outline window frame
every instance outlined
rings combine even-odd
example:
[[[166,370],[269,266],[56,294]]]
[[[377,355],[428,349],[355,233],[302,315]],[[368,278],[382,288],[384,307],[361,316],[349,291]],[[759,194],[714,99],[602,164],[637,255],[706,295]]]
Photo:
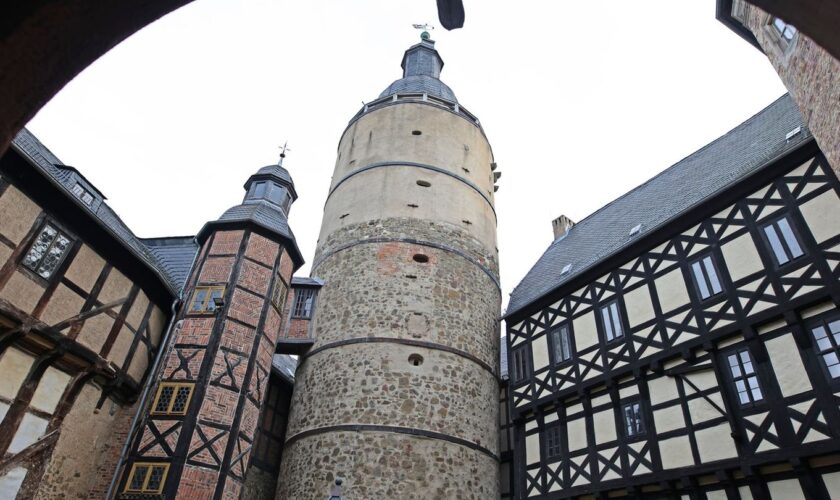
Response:
[[[68,261],[68,256],[72,253],[79,240],[74,236],[55,220],[46,217],[42,222],[32,238],[27,243],[27,250],[22,254],[18,263],[18,267],[29,275],[34,277],[44,283],[51,283],[56,279],[63,274],[64,266]],[[52,271],[47,277],[39,274],[38,269],[53,246],[58,236],[62,236],[69,241],[66,248],[61,254]],[[38,259],[34,268],[25,263],[27,257],[33,249],[40,236],[48,226],[53,228],[56,232],[56,236],[50,242],[39,259]]]
[[[598,306],[598,322],[601,327],[604,344],[611,344],[623,341],[626,337],[626,333],[627,327],[625,323],[624,317],[619,298],[617,297]],[[610,326],[613,338],[609,339],[607,332],[607,326],[604,320],[603,310],[609,310]],[[614,326],[616,319],[613,315],[610,308],[615,305],[615,316],[617,316],[617,323],[621,329],[621,334],[616,336]]]
[[[726,351],[723,355],[723,364],[726,370],[728,379],[730,383],[730,389],[738,407],[742,409],[747,409],[759,407],[767,403],[767,394],[759,373],[759,367],[755,357],[752,353],[750,348],[746,346],[742,346]],[[752,375],[757,382],[757,387],[761,394],[761,399],[754,399],[752,392],[753,388],[749,386],[749,379]],[[745,351],[749,357],[753,370],[751,374],[746,374],[744,367],[745,363],[740,355]],[[743,391],[748,395],[749,401],[745,403],[741,401],[740,394],[743,392],[738,389],[738,380],[743,380],[747,391]],[[738,368],[741,375],[736,377],[732,370],[733,366],[730,361],[730,356],[735,356],[738,364]]]
[[[214,294],[212,293],[215,291],[220,291],[219,297],[225,298],[226,286],[224,285],[200,285],[194,287],[186,314],[189,315],[213,315],[218,312],[214,305],[212,309],[208,309],[208,307],[212,302]],[[197,296],[202,290],[208,294],[202,299],[202,308],[199,310],[195,310],[194,306],[196,302]]]
[[[165,462],[135,462],[132,466],[123,489],[123,493],[156,494],[161,494],[164,488],[168,475],[170,464]],[[155,467],[164,469],[159,488],[155,489],[148,489],[148,483],[151,477],[151,472]],[[140,467],[144,467],[149,469],[143,480],[143,486],[139,489],[131,489],[132,480]]]
[[[509,373],[512,384],[520,384],[527,381],[531,378],[533,371],[533,365],[530,342],[523,343],[524,344],[511,349]],[[517,372],[520,365],[517,360],[517,355],[521,353],[523,358],[521,365],[522,371],[521,375]]]
[[[280,314],[282,315],[283,308],[287,300],[289,291],[289,287],[280,274],[277,274],[270,298],[271,303]],[[281,294],[283,298],[282,302],[277,299]],[[282,288],[282,294],[277,293],[281,286]]]
[[[550,364],[555,367],[564,365],[573,361],[576,354],[571,327],[571,322],[567,321],[553,327],[547,332],[549,351]],[[563,344],[562,339],[564,331],[569,352],[569,356],[564,359],[555,359],[555,350],[557,346],[557,341],[560,340],[561,354]],[[559,332],[558,339],[554,338]]]
[[[635,397],[637,398],[628,399],[620,402],[619,407],[622,428],[621,432],[626,440],[631,440],[642,439],[647,436],[649,428],[649,420],[647,412],[647,406],[641,398]],[[637,405],[638,405],[638,410],[639,420],[641,424],[641,430],[638,431],[631,434],[628,431],[628,423],[626,419],[626,408]]]
[[[161,416],[184,416],[187,414],[191,401],[195,391],[195,382],[174,382],[164,381],[159,384],[156,394],[150,409],[150,415]],[[186,402],[183,411],[177,412],[172,411],[172,407],[174,406],[179,390],[185,387],[189,389]],[[166,387],[172,387],[174,391],[171,399],[165,411],[161,411],[157,410],[158,404],[163,391]]]
[[[691,275],[695,294],[700,302],[705,302],[710,301],[726,292],[727,288],[722,277],[714,252],[707,252],[688,262],[689,272]],[[704,261],[709,260],[712,270],[715,274],[715,278],[721,290],[714,292],[709,274]],[[695,265],[699,266],[704,281],[704,285],[710,294],[704,298],[698,277],[695,271]]]
[[[563,439],[564,435],[559,421],[556,421],[544,426],[540,433],[543,455],[547,461],[549,461],[564,457],[564,444]],[[558,453],[554,454],[551,453],[552,448],[555,448]],[[551,442],[556,440],[555,446],[552,447]]]
[[[758,229],[766,250],[769,254],[772,260],[775,269],[780,269],[788,266],[802,259],[808,255],[802,236],[799,231],[797,225],[793,221],[789,212],[785,214],[769,219],[758,225]],[[772,226],[779,240],[783,250],[788,260],[784,263],[780,263],[775,250],[765,229]],[[787,240],[786,240],[779,224],[782,219],[786,221],[793,237],[801,252],[798,256],[794,257]]]
[[[805,325],[809,339],[813,348],[813,353],[816,358],[822,372],[826,378],[828,384],[833,387],[840,387],[840,376],[836,377],[833,376],[825,360],[824,356],[832,351],[839,360],[840,358],[840,342],[836,339],[831,331],[830,323],[840,321],[840,312],[835,311],[810,319]],[[819,341],[813,334],[813,330],[818,327],[823,327],[826,332],[826,337],[831,345],[830,349],[820,350]]]
[[[312,318],[314,312],[315,306],[316,289],[311,287],[298,287],[295,291],[295,295],[291,310],[291,318],[296,319],[304,319],[308,320]],[[301,294],[302,291],[306,291],[306,294],[311,301],[308,312],[304,310],[301,314],[298,314],[298,302],[303,300],[304,294]]]
[[[784,55],[788,54],[798,40],[799,30],[792,24],[772,14],[768,14],[765,25],[765,30],[776,46]],[[790,38],[786,37],[784,33],[792,28],[793,33]],[[783,23],[784,27],[780,29],[776,22]]]

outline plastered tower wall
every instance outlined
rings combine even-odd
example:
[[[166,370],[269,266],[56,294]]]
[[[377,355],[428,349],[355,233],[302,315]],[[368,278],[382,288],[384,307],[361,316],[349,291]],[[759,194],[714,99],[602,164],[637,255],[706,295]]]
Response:
[[[313,319],[316,342],[298,368],[277,499],[316,498],[327,493],[335,477],[344,478],[344,494],[353,498],[498,498],[498,386],[496,369],[498,354],[497,321],[500,305],[491,147],[476,120],[461,109],[450,90],[437,79],[442,62],[430,41],[425,41],[406,52],[404,77],[388,88],[402,88],[368,104],[347,128],[341,139],[312,273],[325,281]]]

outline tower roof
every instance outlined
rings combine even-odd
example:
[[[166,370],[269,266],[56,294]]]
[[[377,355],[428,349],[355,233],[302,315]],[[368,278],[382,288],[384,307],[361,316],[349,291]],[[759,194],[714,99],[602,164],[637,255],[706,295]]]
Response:
[[[444,63],[435,47],[435,41],[424,38],[421,42],[412,46],[406,51],[401,64],[403,71],[403,77],[395,81],[380,94],[380,98],[399,93],[424,93],[450,101],[458,102],[454,92],[444,83],[439,79]]]

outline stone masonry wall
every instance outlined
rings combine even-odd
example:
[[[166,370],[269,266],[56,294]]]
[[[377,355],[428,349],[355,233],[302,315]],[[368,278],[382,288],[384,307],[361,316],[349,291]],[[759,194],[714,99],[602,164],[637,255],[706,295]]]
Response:
[[[456,254],[430,247],[399,242],[361,244],[333,254],[312,271],[328,283],[320,292],[314,323],[315,348],[340,340],[362,337],[386,337],[423,340],[469,352],[490,366],[495,366],[498,353],[498,340],[493,334],[498,313],[499,292],[493,280],[477,266]],[[428,263],[415,262],[414,255],[425,255]]]
[[[490,391],[499,387],[495,377],[477,364],[460,356],[442,351],[404,345],[390,344],[375,356],[371,356],[371,344],[352,344],[339,349],[328,349],[307,358],[297,372],[297,377],[308,389],[307,393],[296,392],[293,397],[292,410],[287,436],[291,437],[307,430],[347,424],[379,424],[386,421],[390,425],[433,431],[469,441],[498,453],[497,441],[498,435],[497,422],[490,417],[498,405],[497,395]],[[423,363],[416,367],[408,360],[413,354],[423,357]]]
[[[811,131],[835,172],[840,176],[840,62],[801,32],[796,36],[793,46],[786,50],[781,47],[768,24],[770,17],[764,10],[748,4],[747,23],[798,106],[808,127]]]
[[[293,482],[279,482],[276,500],[296,500],[325,498],[336,476],[345,479],[344,490],[348,499],[473,499],[490,500],[498,497],[498,464],[495,459],[479,451],[437,440],[391,433],[369,432],[333,432],[300,439],[288,445],[281,466],[281,477],[298,478]]]

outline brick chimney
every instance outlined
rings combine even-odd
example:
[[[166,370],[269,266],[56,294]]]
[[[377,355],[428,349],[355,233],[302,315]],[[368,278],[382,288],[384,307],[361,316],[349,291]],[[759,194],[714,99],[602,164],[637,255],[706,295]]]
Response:
[[[565,215],[561,215],[552,221],[552,225],[554,236],[555,241],[560,238],[566,235],[571,228],[576,224]]]

